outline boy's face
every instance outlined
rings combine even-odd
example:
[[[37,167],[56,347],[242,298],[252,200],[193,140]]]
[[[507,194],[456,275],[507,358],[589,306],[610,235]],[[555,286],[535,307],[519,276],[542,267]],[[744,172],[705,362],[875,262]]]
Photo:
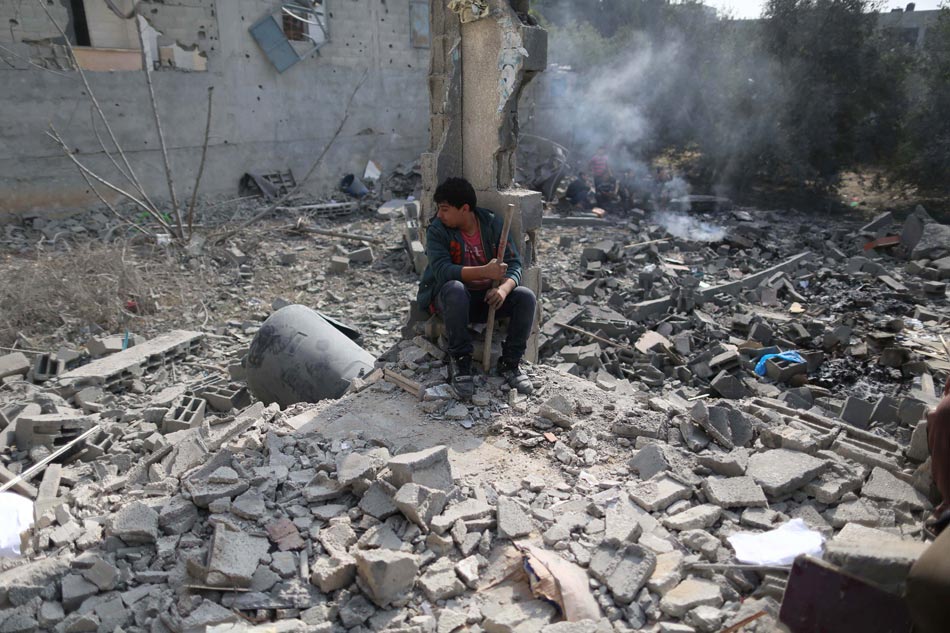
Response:
[[[437,211],[437,216],[446,227],[454,229],[462,228],[466,212],[470,212],[470,208],[468,204],[463,204],[461,208],[453,206],[444,202],[438,204]]]

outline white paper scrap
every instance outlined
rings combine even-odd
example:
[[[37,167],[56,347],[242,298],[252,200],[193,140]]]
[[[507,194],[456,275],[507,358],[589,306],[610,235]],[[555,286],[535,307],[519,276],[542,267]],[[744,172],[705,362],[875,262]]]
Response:
[[[735,551],[737,560],[742,563],[765,565],[788,565],[793,563],[796,557],[802,554],[820,555],[825,540],[821,533],[808,528],[802,519],[796,518],[773,530],[762,533],[738,533],[728,537],[728,541]]]

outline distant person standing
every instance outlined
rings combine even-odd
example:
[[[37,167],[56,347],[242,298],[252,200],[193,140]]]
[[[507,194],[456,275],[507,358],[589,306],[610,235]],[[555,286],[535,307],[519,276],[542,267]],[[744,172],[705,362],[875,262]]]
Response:
[[[612,177],[609,166],[608,151],[606,146],[600,146],[590,160],[588,164],[588,169],[593,177],[595,188]]]

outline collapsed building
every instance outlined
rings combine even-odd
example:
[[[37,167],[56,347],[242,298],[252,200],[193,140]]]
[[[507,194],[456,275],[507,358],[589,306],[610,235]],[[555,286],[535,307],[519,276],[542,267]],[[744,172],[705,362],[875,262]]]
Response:
[[[90,339],[81,349],[15,350],[0,357],[0,480],[6,517],[0,575],[0,633],[26,631],[268,632],[273,631],[507,632],[640,631],[683,633],[727,631],[908,630],[922,612],[908,607],[933,578],[920,562],[935,549],[924,523],[937,501],[930,474],[925,411],[936,404],[950,361],[939,337],[945,333],[950,230],[920,210],[901,222],[888,213],[871,220],[826,217],[820,227],[811,213],[749,209],[667,216],[630,208],[621,219],[543,217],[539,194],[519,189],[513,179],[518,94],[544,63],[544,35],[517,2],[431,2],[430,139],[422,170],[425,190],[452,173],[470,178],[485,206],[516,205],[518,242],[533,265],[540,299],[532,396],[521,396],[493,375],[480,376],[471,402],[460,402],[446,381],[445,351],[437,327],[408,313],[416,277],[392,271],[411,268],[432,202],[388,204],[376,219],[338,221],[314,243],[306,233],[283,230],[230,245],[218,283],[271,304],[220,323],[185,315],[169,318],[167,332],[144,340],[128,333]],[[271,353],[292,353],[313,342],[303,335],[285,346],[260,332],[290,301],[266,295],[270,279],[291,276],[304,301],[381,339],[348,384],[341,398],[267,405],[248,374],[247,357],[264,338]],[[9,232],[28,245],[36,235],[26,228]]]

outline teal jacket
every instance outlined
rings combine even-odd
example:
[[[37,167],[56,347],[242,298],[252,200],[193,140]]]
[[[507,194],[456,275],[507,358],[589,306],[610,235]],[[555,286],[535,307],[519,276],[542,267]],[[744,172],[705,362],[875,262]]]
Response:
[[[461,280],[461,272],[463,265],[465,244],[460,230],[447,228],[437,217],[432,220],[427,229],[426,251],[428,263],[422,275],[417,296],[417,301],[420,308],[429,310],[443,284],[451,280]],[[503,228],[503,218],[486,209],[478,207],[475,211],[478,217],[483,246],[490,259],[496,255]],[[514,280],[516,285],[520,284],[522,272],[522,263],[517,248],[509,237],[505,253],[504,262],[508,265],[506,277]]]

